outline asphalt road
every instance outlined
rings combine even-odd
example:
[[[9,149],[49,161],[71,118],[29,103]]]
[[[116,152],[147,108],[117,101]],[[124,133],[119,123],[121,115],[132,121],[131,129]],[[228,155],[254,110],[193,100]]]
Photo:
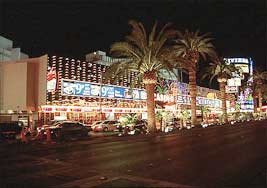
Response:
[[[3,144],[0,145],[0,163],[1,167],[0,174],[0,188],[10,187],[36,188],[53,187],[77,188],[90,187],[208,187],[212,188],[221,187],[230,188],[239,187],[266,188],[267,172],[266,168],[267,164],[267,120],[256,122],[248,122],[232,126],[220,126],[204,128],[196,128],[166,135],[152,136],[112,137],[92,138],[85,140],[50,145],[38,144],[13,144],[9,145]]]

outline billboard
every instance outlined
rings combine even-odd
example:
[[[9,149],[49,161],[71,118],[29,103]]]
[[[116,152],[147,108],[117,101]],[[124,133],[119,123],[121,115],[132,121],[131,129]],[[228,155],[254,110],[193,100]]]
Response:
[[[114,91],[115,93],[114,88],[115,87],[109,86],[104,85],[104,86],[101,87],[101,95],[102,97],[113,98],[114,96]]]
[[[251,88],[247,88],[243,91],[239,93],[241,94],[238,96],[237,104],[240,105],[240,111],[243,112],[253,112],[254,110],[254,103],[252,95],[252,91],[253,92]]]
[[[250,73],[251,69],[250,71],[250,60],[247,58],[225,58],[229,64],[230,63],[231,63],[235,65],[235,67],[239,67],[242,71],[244,73]]]
[[[95,83],[86,82],[73,80],[62,79],[62,89],[61,91],[63,96],[70,96],[91,97],[99,97],[110,98],[136,100],[146,100],[146,91],[141,89],[135,89],[123,87],[108,85],[102,85]]]
[[[247,58],[224,58],[226,59],[228,63],[232,63],[237,64],[239,63],[244,64],[249,64],[249,59]]]
[[[220,108],[222,103],[221,104],[221,100],[215,99],[210,99],[203,97],[196,97],[196,105],[205,105],[217,108]],[[191,97],[188,95],[178,95],[176,100],[177,104],[185,104],[190,105],[191,103]]]
[[[61,87],[62,89],[61,91],[63,96],[70,96],[91,97],[95,97],[112,98],[117,99],[138,100],[145,100],[147,99],[147,95],[145,90],[141,89],[130,88],[110,85],[100,85],[100,84],[81,81],[62,79],[61,83],[62,83]],[[198,106],[199,105],[207,105],[213,107],[221,107],[221,101],[217,99],[210,99],[203,97],[197,97],[196,101]],[[174,99],[172,100],[176,100],[177,104],[183,104],[190,105],[191,101],[191,97],[188,95],[175,95],[177,96],[169,95]],[[164,97],[165,100],[165,98],[169,100],[169,97]]]
[[[241,69],[243,73],[249,73],[249,64],[243,64],[235,63],[235,67],[240,68]]]
[[[232,79],[228,79],[227,82],[227,86],[231,87],[236,86],[241,86],[241,79],[239,78],[230,78]]]
[[[54,91],[56,90],[57,80],[57,76],[56,71],[54,67],[52,67],[47,74],[47,91],[50,92]]]
[[[226,86],[225,90],[226,88],[226,93],[238,93],[238,87],[236,86]]]

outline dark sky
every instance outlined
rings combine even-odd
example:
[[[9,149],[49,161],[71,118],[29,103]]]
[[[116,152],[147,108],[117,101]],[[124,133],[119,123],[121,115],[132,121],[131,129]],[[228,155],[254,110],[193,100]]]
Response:
[[[0,30],[2,35],[13,40],[16,47],[21,47],[21,49],[32,57],[46,53],[78,58],[83,60],[86,53],[98,50],[109,51],[109,47],[113,42],[123,40],[125,35],[130,31],[128,24],[128,19],[136,19],[144,23],[149,30],[156,19],[162,25],[168,22],[172,22],[177,30],[192,29],[199,29],[203,32],[211,32],[213,37],[215,38],[214,43],[219,54],[223,56],[233,56],[237,57],[249,56],[253,58],[256,64],[267,70],[266,49],[266,19],[267,5],[266,0],[175,0],[126,0],[122,1],[116,0],[29,0],[0,0]]]

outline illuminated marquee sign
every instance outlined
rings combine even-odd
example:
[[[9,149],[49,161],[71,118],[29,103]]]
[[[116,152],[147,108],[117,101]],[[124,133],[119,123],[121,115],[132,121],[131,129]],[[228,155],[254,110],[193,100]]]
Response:
[[[142,100],[146,100],[147,98],[146,91],[141,89],[134,89],[123,87],[108,85],[100,85],[96,83],[94,83],[72,80],[62,79],[62,95],[66,96],[70,96],[93,97],[97,97],[114,98],[119,99]],[[155,94],[155,96],[156,100],[168,102],[177,102],[177,104],[181,104],[190,105],[191,101],[191,99],[189,95],[169,95]],[[210,99],[203,97],[197,97],[196,100],[197,105],[207,105],[213,107],[221,107],[221,101],[217,99]]]
[[[250,67],[250,62],[248,58],[224,58],[226,59],[228,63],[232,63],[236,66],[234,67],[238,67],[241,68],[243,73],[248,73],[250,72],[249,68],[250,70],[249,65]]]
[[[203,105],[212,106],[210,107],[220,108],[221,106],[221,100],[215,99],[210,99],[203,97],[196,97],[196,103],[198,106]],[[178,95],[177,98],[177,104],[185,104],[190,105],[191,103],[191,97],[188,95]]]
[[[103,108],[95,107],[88,107],[70,106],[56,106],[44,105],[43,107],[42,105],[40,110],[44,112],[59,112],[63,113],[70,112],[89,112],[96,113],[100,112],[109,113],[140,113],[147,112],[147,109],[145,108],[109,108],[101,107]]]
[[[226,89],[226,93],[238,93],[238,87],[236,86],[226,86],[225,89]]]
[[[241,86],[241,79],[239,78],[230,78],[232,79],[228,79],[227,82],[227,86],[231,87],[234,86]]]
[[[67,96],[71,96],[92,97],[101,97],[108,98],[127,99],[142,100],[146,100],[146,91],[144,90],[138,89],[134,89],[123,87],[108,85],[102,85],[95,83],[85,82],[73,80],[70,80],[62,79],[62,95]]]
[[[253,112],[254,110],[254,104],[252,94],[252,90],[250,88],[246,88],[244,91],[240,92],[240,96],[239,94],[237,102],[240,106],[240,111],[243,112]]]
[[[226,58],[229,63],[242,63],[249,64],[249,60],[246,58]]]

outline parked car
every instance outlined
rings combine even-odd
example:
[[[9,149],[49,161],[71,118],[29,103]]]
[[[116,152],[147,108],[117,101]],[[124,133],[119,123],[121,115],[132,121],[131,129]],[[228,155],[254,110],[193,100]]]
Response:
[[[93,123],[91,127],[93,131],[97,132],[102,131],[106,132],[109,131],[113,131],[117,130],[117,126],[121,125],[120,124],[118,121],[114,120],[107,120],[103,121],[97,121]]]
[[[147,121],[145,120],[138,120],[134,123],[132,123],[122,127],[122,129],[125,135],[126,134],[132,135],[141,134],[146,134],[147,132]]]
[[[127,129],[132,130],[135,128],[140,127],[146,127],[147,125],[147,121],[145,120],[137,120],[135,123],[129,124],[123,127],[129,128]]]
[[[88,132],[89,132],[85,125],[79,122],[65,121],[61,122],[57,122],[52,125],[44,125],[39,131],[41,135],[45,135],[47,134],[46,130],[48,129],[52,132],[51,133],[52,138],[61,139],[65,139],[71,137],[84,137],[88,136]]]
[[[133,127],[134,132],[135,136],[137,134],[146,134],[148,131],[147,126],[147,122],[146,121],[142,121],[143,120],[136,122],[136,123]]]
[[[92,130],[92,125],[90,124],[84,124],[88,131],[92,131],[93,129]]]
[[[23,122],[19,121],[11,121],[9,122],[0,122],[0,139],[13,139],[17,138],[20,134],[23,128],[25,130],[25,134],[26,134],[26,130],[24,126]]]

